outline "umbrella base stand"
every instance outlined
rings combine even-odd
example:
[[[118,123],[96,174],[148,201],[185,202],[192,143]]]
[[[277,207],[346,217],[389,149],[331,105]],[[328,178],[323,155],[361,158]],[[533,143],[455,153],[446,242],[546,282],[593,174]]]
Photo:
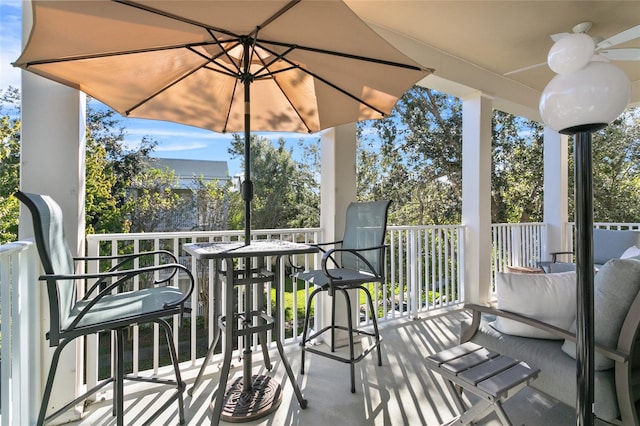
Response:
[[[282,400],[282,396],[281,385],[271,377],[262,375],[252,375],[252,389],[248,392],[243,392],[243,378],[241,377],[229,382],[223,400],[223,404],[221,416],[221,420],[228,422],[234,422],[238,423],[251,421],[260,418],[269,414],[278,408]],[[213,401],[211,407],[213,410]]]

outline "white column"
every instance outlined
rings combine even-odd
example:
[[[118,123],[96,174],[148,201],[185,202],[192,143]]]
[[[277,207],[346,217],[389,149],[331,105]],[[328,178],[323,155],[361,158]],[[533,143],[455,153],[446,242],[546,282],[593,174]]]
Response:
[[[565,225],[568,221],[568,136],[560,134],[549,127],[544,128],[544,221],[547,225],[546,234],[546,245],[543,249],[543,260],[550,260],[549,252],[565,251],[572,250],[570,243],[567,239],[567,231]]]
[[[475,94],[463,99],[463,145],[462,156],[463,160],[462,223],[466,229],[464,253],[464,298],[466,302],[482,303],[489,299],[491,292],[491,154],[492,120],[492,99],[477,91]]]
[[[320,225],[324,232],[324,239],[332,241],[342,238],[345,225],[347,205],[356,199],[356,124],[348,124],[323,131],[321,138],[321,210]]]
[[[72,254],[84,254],[85,224],[84,207],[85,183],[85,96],[79,92],[30,73],[22,71],[22,113],[20,186],[23,191],[50,195],[60,204],[64,213],[64,225],[66,235]],[[70,401],[74,395],[70,383],[76,384],[77,356],[76,345],[72,343],[63,350],[48,410],[59,408]],[[53,351],[43,336],[49,329],[48,297],[43,285],[38,283],[36,288],[41,289],[40,297],[39,322],[42,337],[41,356],[32,358],[41,372],[41,389],[37,394],[42,395]],[[26,208],[21,208],[19,238],[23,239],[34,236],[30,216]],[[30,2],[23,3],[23,40],[27,39],[32,22]],[[79,418],[78,414],[71,410],[55,420],[60,423]],[[41,401],[37,401],[38,409]]]
[[[321,142],[321,200],[320,225],[324,232],[323,241],[336,241],[342,238],[345,226],[347,205],[356,199],[356,123],[330,128],[322,133]],[[316,309],[316,316],[319,326],[323,327],[329,323],[331,313],[329,300],[322,294],[321,309]],[[337,312],[336,319],[338,323],[346,324],[346,313],[342,295],[337,295]],[[352,318],[358,322],[358,299],[354,292],[352,298]],[[336,345],[340,345],[344,339],[337,335]]]

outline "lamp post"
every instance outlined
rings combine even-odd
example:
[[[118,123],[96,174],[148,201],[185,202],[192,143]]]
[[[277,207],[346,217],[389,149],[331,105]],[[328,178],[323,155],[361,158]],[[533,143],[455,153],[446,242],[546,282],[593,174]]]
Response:
[[[577,376],[577,395],[576,410],[577,424],[581,426],[593,425],[594,371],[594,304],[592,165],[592,133],[605,127],[622,113],[629,103],[631,90],[628,77],[617,67],[595,53],[595,45],[591,37],[581,33],[567,35],[555,43],[548,54],[548,65],[557,74],[544,89],[540,101],[540,112],[544,123],[560,133],[574,136],[575,184],[575,204],[577,295],[576,344]]]

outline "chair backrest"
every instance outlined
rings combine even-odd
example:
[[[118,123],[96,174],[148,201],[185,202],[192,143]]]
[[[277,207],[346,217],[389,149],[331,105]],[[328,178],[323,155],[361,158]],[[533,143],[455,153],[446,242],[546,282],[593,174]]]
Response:
[[[640,247],[640,232],[636,230],[619,230],[597,229],[593,229],[593,254],[594,264],[604,265],[609,260],[615,258],[620,258],[627,249],[633,246]]]
[[[64,232],[62,211],[59,205],[49,196],[22,192],[18,191],[15,195],[29,210],[32,216],[34,235],[39,255],[45,274],[74,274],[74,264],[73,257],[67,243]],[[75,282],[71,280],[65,281],[47,280],[47,286],[51,319],[51,332],[57,332],[60,324],[65,324],[75,302],[76,296]]]
[[[362,202],[353,202],[347,207],[345,230],[342,244],[342,248],[351,249],[361,249],[370,247],[381,246],[384,244],[386,233],[388,210],[391,200],[384,201]],[[374,250],[360,253],[369,261],[376,271],[377,275],[383,275],[384,267],[384,250]],[[357,270],[368,270],[369,268],[365,266],[361,259],[354,255],[347,253],[343,253],[341,261],[342,267]]]

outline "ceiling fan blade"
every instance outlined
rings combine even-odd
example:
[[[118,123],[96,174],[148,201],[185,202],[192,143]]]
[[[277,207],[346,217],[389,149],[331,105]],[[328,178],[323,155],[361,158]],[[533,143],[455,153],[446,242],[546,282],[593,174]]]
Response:
[[[623,61],[640,61],[640,48],[620,48],[622,49],[617,49],[603,50],[598,52],[598,54],[610,60]]]
[[[507,76],[525,71],[539,67],[547,64],[547,62],[542,62],[544,63],[540,63],[533,65],[532,65],[508,72],[503,74],[505,76]]]
[[[633,39],[640,38],[640,24],[635,26],[606,39],[597,44],[597,49],[603,49],[624,43]]]
[[[555,42],[569,35],[570,33],[565,32],[563,33],[559,33],[551,35],[550,36],[551,39]]]

